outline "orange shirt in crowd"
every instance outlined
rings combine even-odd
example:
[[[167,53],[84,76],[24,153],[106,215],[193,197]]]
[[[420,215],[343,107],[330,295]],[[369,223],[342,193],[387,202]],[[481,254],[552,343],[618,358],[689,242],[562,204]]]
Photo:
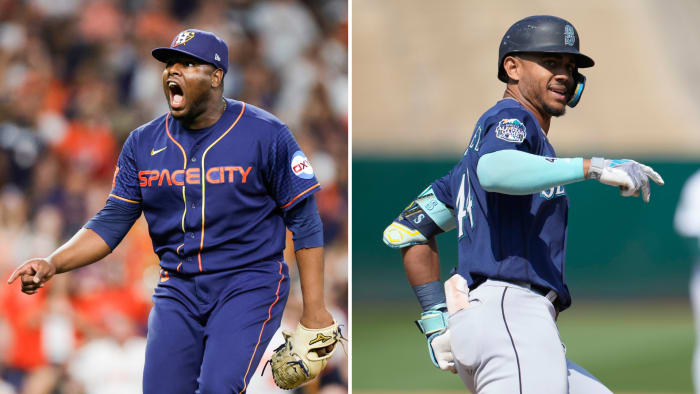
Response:
[[[99,124],[89,125],[83,122],[74,121],[70,124],[65,136],[55,149],[66,162],[78,164],[82,168],[89,168],[91,175],[101,178],[111,178],[116,160],[117,155],[116,148],[116,141],[110,129],[105,125]]]
[[[46,358],[43,350],[41,336],[42,317],[46,304],[47,286],[34,295],[26,295],[20,291],[20,280],[10,285],[0,285],[0,315],[10,326],[12,338],[7,362],[9,366],[25,370],[29,370],[46,365]]]

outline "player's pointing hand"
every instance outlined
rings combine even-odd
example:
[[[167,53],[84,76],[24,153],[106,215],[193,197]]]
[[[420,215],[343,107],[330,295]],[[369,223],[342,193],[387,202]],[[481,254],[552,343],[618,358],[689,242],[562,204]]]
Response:
[[[645,202],[649,202],[650,198],[650,188],[649,179],[660,185],[664,184],[662,177],[650,167],[632,160],[608,160],[601,158],[592,158],[590,161],[590,168],[585,178],[592,179],[596,179],[605,184],[620,187],[622,196],[639,196],[641,191],[642,198]]]
[[[15,269],[8,280],[8,284],[12,283],[19,277],[21,281],[21,291],[30,295],[35,293],[50,279],[56,274],[56,267],[44,258],[35,258],[27,261]]]

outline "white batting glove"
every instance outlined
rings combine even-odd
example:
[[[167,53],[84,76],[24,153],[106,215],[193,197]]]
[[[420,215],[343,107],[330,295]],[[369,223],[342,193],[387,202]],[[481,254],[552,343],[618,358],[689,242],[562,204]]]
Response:
[[[591,159],[589,170],[586,179],[596,179],[605,184],[620,187],[622,196],[639,196],[640,192],[644,201],[649,203],[650,195],[650,189],[649,178],[659,185],[663,185],[664,182],[660,175],[650,167],[632,160],[620,159],[622,160],[607,160],[599,157],[595,157]]]
[[[450,339],[450,331],[448,327],[445,332],[432,338],[429,342],[432,349],[435,360],[437,363],[439,368],[444,371],[449,371],[453,373],[457,373],[454,361],[454,357],[451,350]]]

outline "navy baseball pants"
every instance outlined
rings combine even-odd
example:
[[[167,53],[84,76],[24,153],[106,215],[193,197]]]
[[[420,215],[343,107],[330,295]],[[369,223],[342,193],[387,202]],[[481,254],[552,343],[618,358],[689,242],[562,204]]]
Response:
[[[187,276],[172,272],[162,273],[160,282],[153,297],[154,305],[149,316],[143,388],[145,394],[218,394],[243,393],[273,335],[279,327],[289,291],[288,267],[283,259],[258,262],[227,271]]]

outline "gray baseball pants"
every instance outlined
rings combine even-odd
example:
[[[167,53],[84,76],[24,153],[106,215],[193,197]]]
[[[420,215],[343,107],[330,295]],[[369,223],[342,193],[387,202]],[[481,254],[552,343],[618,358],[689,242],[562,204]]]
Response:
[[[556,311],[550,300],[524,286],[507,282],[488,280],[469,293],[469,306],[450,317],[451,346],[458,372],[470,392],[477,394],[608,394],[612,392],[582,368],[565,357],[565,349],[561,342],[556,324]]]

